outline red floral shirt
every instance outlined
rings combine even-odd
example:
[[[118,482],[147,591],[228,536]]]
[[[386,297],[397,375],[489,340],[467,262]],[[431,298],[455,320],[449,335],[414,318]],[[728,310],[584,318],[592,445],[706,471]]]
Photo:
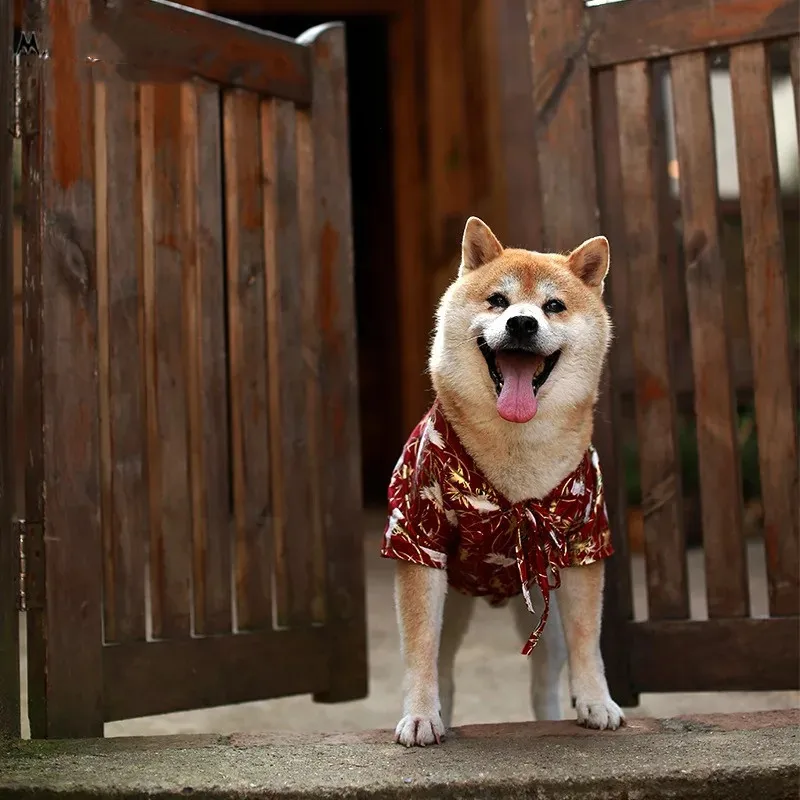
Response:
[[[512,504],[486,480],[436,402],[412,433],[393,472],[388,494],[390,512],[380,555],[447,571],[449,586],[471,596],[486,596],[494,606],[522,592],[530,611],[535,614],[528,587],[535,581],[543,597],[543,610],[537,626],[521,652],[527,656],[538,641],[546,623],[549,607],[549,592],[560,585],[559,568],[589,564],[613,554],[598,456],[591,445],[576,469],[544,498]],[[548,568],[555,579],[550,583]]]

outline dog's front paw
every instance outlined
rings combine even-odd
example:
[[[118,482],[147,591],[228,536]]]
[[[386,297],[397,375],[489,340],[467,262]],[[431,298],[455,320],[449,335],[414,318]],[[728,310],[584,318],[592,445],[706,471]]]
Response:
[[[394,741],[407,747],[419,746],[423,747],[428,745],[439,744],[444,737],[445,729],[439,713],[432,715],[423,715],[407,714],[401,719],[396,728]]]
[[[594,698],[577,698],[576,703],[578,724],[588,728],[600,730],[615,730],[625,723],[625,717],[620,707],[608,696],[604,697]]]

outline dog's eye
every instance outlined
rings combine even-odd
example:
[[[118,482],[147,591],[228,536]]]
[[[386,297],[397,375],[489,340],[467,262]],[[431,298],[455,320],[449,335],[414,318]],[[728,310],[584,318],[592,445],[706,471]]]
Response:
[[[546,313],[553,314],[560,313],[566,310],[566,307],[562,300],[556,299],[552,299],[543,304],[543,309]]]
[[[488,304],[492,307],[502,309],[508,308],[509,304],[508,299],[503,295],[499,293],[495,293],[487,299]]]

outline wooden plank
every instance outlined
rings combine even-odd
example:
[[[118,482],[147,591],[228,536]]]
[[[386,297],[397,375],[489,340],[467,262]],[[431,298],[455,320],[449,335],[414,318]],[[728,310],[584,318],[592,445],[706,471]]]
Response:
[[[0,208],[0,263],[4,265],[0,272],[0,389],[0,737],[17,738],[20,734],[20,705],[19,624],[16,601],[18,562],[18,543],[11,524],[16,510],[15,474],[16,470],[15,435],[17,421],[13,419],[15,393],[14,354],[15,346],[13,244],[13,139],[6,133],[12,125],[11,115],[13,84],[13,9],[7,5],[0,13],[0,120]]]
[[[618,211],[621,206],[621,182],[615,82],[613,70],[604,70],[596,74],[593,108],[595,130],[598,136],[597,159],[598,194],[601,212],[601,228],[610,242],[613,267],[606,282],[605,301],[615,329],[615,337],[601,382],[599,402],[596,409],[594,438],[601,464],[615,557],[606,562],[601,646],[606,674],[612,696],[624,706],[638,706],[638,697],[633,689],[628,652],[628,622],[633,619],[633,605],[627,521],[627,488],[618,431],[622,422],[620,394],[615,384],[621,353],[620,329],[625,325],[625,305],[619,302],[618,286],[624,286],[625,270],[624,221]]]
[[[796,690],[800,687],[800,627],[796,618],[667,621],[630,623],[630,655],[635,684],[638,690],[644,692],[765,691]]]
[[[795,0],[715,0],[707,3],[694,0],[628,0],[587,8],[588,55],[592,67],[608,66],[625,62],[660,58],[715,47],[723,47],[740,43],[786,37],[797,33],[800,26]]]
[[[720,251],[716,155],[708,57],[701,52],[673,57],[670,62],[682,209],[683,232],[694,376],[694,403],[697,431],[708,611],[710,617],[741,617],[749,614],[747,563],[742,515],[741,481],[735,397],[732,384],[725,295],[727,278]]]
[[[395,229],[404,233],[396,238],[398,316],[400,327],[398,335],[401,345],[400,379],[398,390],[402,395],[402,423],[404,431],[412,431],[432,400],[426,369],[428,340],[431,327],[433,306],[422,300],[431,298],[430,279],[425,266],[426,260],[422,214],[424,183],[420,136],[393,136],[394,185],[395,189]],[[392,121],[393,130],[418,131],[422,110],[418,95],[422,59],[416,51],[418,29],[422,22],[418,18],[419,4],[406,4],[402,12],[391,19],[389,32]]]
[[[148,450],[150,505],[150,589],[153,635],[156,639],[190,636],[191,528],[191,502],[188,469],[187,415],[184,329],[187,320],[183,303],[189,288],[185,283],[180,202],[182,152],[181,141],[181,85],[143,85],[140,89],[140,126],[142,142],[143,271],[145,348],[146,352]]]
[[[533,97],[536,117],[535,144],[539,167],[543,237],[542,247],[547,250],[563,251],[573,248],[598,231],[598,218],[589,65],[586,57],[587,33],[584,29],[584,0],[528,0],[529,35],[532,45]]]
[[[326,690],[314,695],[318,702],[337,702],[362,698],[367,695],[367,662],[358,393],[358,382],[347,115],[347,94],[344,26],[332,23],[306,32],[300,39],[312,48],[314,93],[311,124],[313,138],[316,203],[313,216],[317,258],[321,347],[319,366],[319,383],[324,401],[321,408],[321,496],[327,566],[326,631],[329,678]]]
[[[530,101],[533,91],[530,42],[526,17],[526,0],[494,0],[494,8],[499,65],[500,120],[504,163],[506,202],[506,240],[514,246],[537,250],[542,250],[541,222],[542,218],[538,160],[532,150],[536,124],[533,105]]]
[[[228,86],[236,86],[267,95],[306,104],[311,101],[309,53],[291,39],[218,17],[203,11],[189,9],[168,0],[117,0],[112,4],[104,4],[96,10],[93,22],[110,38],[107,44],[97,43],[93,54],[97,69],[118,69],[128,80],[186,80],[197,77]]]
[[[199,81],[186,89],[184,101],[191,106],[191,114],[196,124],[196,133],[185,153],[197,167],[185,176],[186,207],[185,242],[196,242],[195,305],[197,312],[190,340],[196,342],[194,384],[190,408],[192,416],[192,480],[193,506],[200,512],[193,516],[194,588],[194,629],[197,634],[225,633],[232,630],[231,535],[229,447],[228,369],[225,311],[225,274],[223,250],[222,163],[222,137],[220,115],[220,93],[216,86]]]
[[[53,3],[43,7],[40,44],[51,54],[42,64],[43,77],[40,137],[43,156],[41,209],[31,209],[44,223],[44,244],[41,261],[41,314],[46,323],[40,331],[43,426],[38,433],[43,455],[41,472],[36,476],[29,508],[39,505],[43,515],[46,567],[46,605],[43,629],[45,715],[31,719],[32,735],[53,737],[102,736],[102,547],[99,514],[100,504],[98,444],[97,325],[94,222],[92,99],[88,73],[82,66],[81,45],[90,14],[90,0],[77,0],[68,4]],[[25,267],[33,271],[38,267],[29,260]]]
[[[141,287],[139,271],[140,228],[140,200],[138,178],[138,139],[134,130],[139,116],[136,86],[115,76],[95,86],[95,161],[99,371],[101,426],[102,523],[104,544],[104,641],[145,640],[145,558],[147,538],[147,489],[144,468],[146,436],[144,412],[144,365],[141,347]]]
[[[24,518],[38,523],[44,519],[44,415],[42,327],[43,323],[42,268],[44,226],[42,172],[45,166],[42,139],[38,134],[43,123],[43,104],[42,85],[44,61],[32,55],[20,59],[22,174],[22,266],[23,273],[22,336],[25,343],[22,364],[22,381],[25,400],[23,423],[24,459]],[[48,704],[46,615],[43,594],[40,590],[34,603],[29,597],[26,618],[27,679],[28,687],[28,715],[32,739],[47,736],[47,708]],[[36,542],[35,555],[26,547],[26,595],[33,580],[42,589],[45,579],[45,568],[41,542]],[[22,29],[42,35],[44,24],[44,12],[41,5],[26,3],[23,8]]]
[[[769,592],[770,613],[776,616],[797,615],[800,607],[800,576],[798,468],[796,395],[793,391],[786,269],[772,103],[771,81],[768,54],[763,43],[733,47],[729,53],[739,178],[749,323],[754,371],[754,387]]]
[[[650,71],[646,61],[618,66],[616,73],[619,137],[628,265],[629,307],[636,379],[636,410],[645,533],[649,615],[651,619],[684,618],[689,616],[680,470],[677,447],[675,410],[668,350],[663,281],[659,261],[659,229],[658,188],[654,165]]]
[[[302,630],[266,631],[168,641],[111,645],[103,648],[104,682],[104,712],[106,721],[207,707],[227,705],[312,692],[325,686],[328,678],[328,664],[320,655],[326,646],[324,629],[307,628]],[[198,664],[214,665],[214,669],[198,669]]]
[[[796,119],[796,128],[799,144],[800,142],[800,35],[792,38],[789,44],[790,50],[790,67],[793,90]]]
[[[264,227],[267,285],[267,303],[269,370],[274,379],[269,383],[273,489],[276,609],[278,625],[303,626],[311,620],[309,597],[313,579],[310,557],[312,544],[313,508],[310,477],[307,469],[305,449],[309,446],[306,414],[308,363],[297,355],[297,327],[303,317],[303,288],[304,270],[299,216],[296,123],[294,106],[284,101],[267,101],[262,106],[262,159],[265,187],[272,187],[264,208]]]
[[[271,568],[272,564],[272,524],[271,479],[269,459],[269,410],[268,405],[266,291],[264,244],[264,213],[262,195],[261,136],[271,136],[273,129],[259,131],[259,97],[253,94],[238,91],[225,93],[224,102],[225,170],[228,302],[234,506],[236,523],[236,601],[238,628],[244,630],[272,626]]]

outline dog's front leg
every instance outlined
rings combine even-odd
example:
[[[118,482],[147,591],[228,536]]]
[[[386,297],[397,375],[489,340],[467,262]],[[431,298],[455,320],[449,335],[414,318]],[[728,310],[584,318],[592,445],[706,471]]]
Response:
[[[609,694],[600,647],[600,637],[604,572],[604,565],[601,560],[590,565],[567,568],[561,571],[561,585],[559,591],[559,603],[568,653],[571,692],[575,700],[579,725],[597,729],[617,729],[624,721],[624,714]]]
[[[403,717],[397,725],[395,736],[396,741],[408,747],[416,745],[423,746],[439,742],[445,733],[440,713],[437,662],[445,596],[447,591],[447,571],[398,561],[396,574],[395,597],[405,668]]]

